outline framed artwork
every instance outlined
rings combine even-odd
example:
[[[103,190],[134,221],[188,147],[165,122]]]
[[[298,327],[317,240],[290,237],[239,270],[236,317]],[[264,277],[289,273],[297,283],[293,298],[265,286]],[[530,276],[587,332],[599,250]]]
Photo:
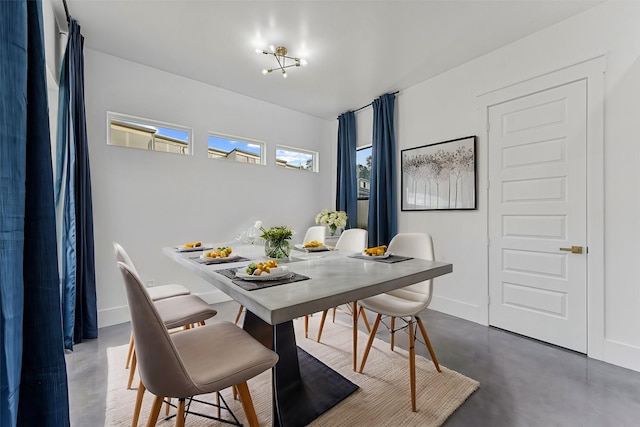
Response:
[[[448,210],[472,210],[477,208],[477,200],[476,157],[475,153],[476,135],[456,139],[403,150],[401,152],[401,186],[402,190],[401,205],[401,211]]]

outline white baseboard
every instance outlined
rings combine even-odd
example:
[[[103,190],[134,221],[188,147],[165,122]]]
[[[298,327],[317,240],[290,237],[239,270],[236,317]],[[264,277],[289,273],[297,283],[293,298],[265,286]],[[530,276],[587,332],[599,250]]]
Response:
[[[98,327],[100,328],[110,326],[127,322],[130,320],[130,316],[128,306],[124,305],[124,306],[113,307],[101,310],[98,310]]]
[[[486,324],[486,321],[480,318],[480,313],[479,306],[471,304],[461,301],[434,295],[428,308],[467,320],[477,323]]]
[[[98,311],[98,328],[116,325],[130,321],[130,316],[128,306],[124,305],[124,306],[113,307],[101,310]],[[214,304],[232,300],[229,296],[218,290],[215,290],[210,292],[194,294],[200,297],[209,304]]]
[[[628,344],[610,340],[605,340],[604,345],[604,361],[612,364],[636,371],[640,372],[640,347],[633,346]]]

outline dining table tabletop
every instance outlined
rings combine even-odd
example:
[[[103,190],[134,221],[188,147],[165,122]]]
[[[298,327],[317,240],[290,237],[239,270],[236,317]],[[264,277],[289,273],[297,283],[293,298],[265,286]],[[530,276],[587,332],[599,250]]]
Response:
[[[273,426],[305,426],[358,389],[359,387],[296,346],[293,319],[390,291],[453,272],[452,264],[443,262],[401,257],[376,259],[364,257],[359,253],[330,250],[315,252],[294,249],[288,259],[278,260],[279,267],[285,266],[289,271],[290,280],[252,282],[235,276],[236,271],[244,272],[250,263],[267,262],[260,245],[232,244],[233,256],[226,260],[206,261],[202,256],[203,250],[185,250],[180,246],[162,248],[165,254],[245,307],[246,311],[243,328],[262,343],[277,352],[280,358],[273,370]],[[357,354],[357,314],[354,318],[354,354]],[[224,246],[229,244],[210,244],[202,248]]]

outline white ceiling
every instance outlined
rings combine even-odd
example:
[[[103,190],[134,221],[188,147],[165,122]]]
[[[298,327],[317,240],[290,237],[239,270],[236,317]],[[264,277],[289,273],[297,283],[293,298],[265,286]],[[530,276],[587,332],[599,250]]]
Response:
[[[598,0],[404,1],[284,1],[98,0],[67,0],[70,13],[80,23],[86,47],[325,119],[334,119],[343,112],[363,106],[381,94],[406,88],[581,12],[602,2]],[[256,48],[267,49],[270,44],[287,46],[290,55],[307,59],[308,67],[291,69],[286,80],[277,73],[262,75],[261,70],[275,65],[275,58],[255,53]],[[52,0],[58,20],[65,15],[61,0]]]

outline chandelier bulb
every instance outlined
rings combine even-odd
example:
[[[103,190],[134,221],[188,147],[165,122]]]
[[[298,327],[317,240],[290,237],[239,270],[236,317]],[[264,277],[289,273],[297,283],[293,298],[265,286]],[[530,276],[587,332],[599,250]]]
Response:
[[[287,74],[285,70],[282,70],[282,74],[283,78],[287,78]]]
[[[270,71],[271,70],[263,69],[262,72],[263,75],[265,75],[269,73]]]
[[[308,64],[306,60],[304,59],[300,59],[299,63],[300,63],[301,66],[306,66]]]
[[[272,53],[273,53],[277,50],[276,49],[274,45],[270,45],[269,48]]]
[[[260,54],[264,53],[262,49],[256,48],[255,51],[256,53]]]

